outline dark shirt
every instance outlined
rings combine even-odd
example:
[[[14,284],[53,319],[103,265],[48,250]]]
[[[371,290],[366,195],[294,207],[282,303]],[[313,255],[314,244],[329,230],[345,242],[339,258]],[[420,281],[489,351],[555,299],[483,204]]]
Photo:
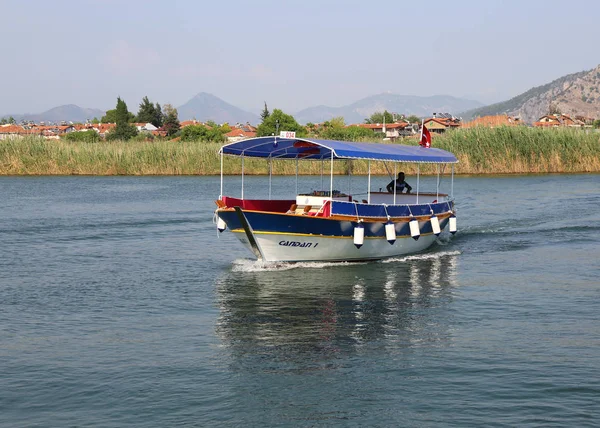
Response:
[[[412,187],[405,181],[401,181],[397,179],[396,180],[392,180],[387,186],[386,188],[389,193],[393,193],[394,191],[394,182],[396,182],[396,192],[398,193],[402,193],[404,189],[408,189],[406,193],[410,193],[412,189]]]

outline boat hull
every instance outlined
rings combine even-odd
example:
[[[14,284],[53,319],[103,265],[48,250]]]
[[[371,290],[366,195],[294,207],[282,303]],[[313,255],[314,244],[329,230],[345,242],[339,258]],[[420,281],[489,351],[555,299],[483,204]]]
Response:
[[[263,234],[259,232],[254,235],[256,243],[259,247],[265,261],[278,262],[327,261],[352,261],[375,260],[414,253],[425,250],[435,242],[436,236],[432,234],[421,236],[416,241],[409,236],[396,239],[392,246],[384,237],[367,237],[361,247],[357,248],[354,244],[352,236],[344,237],[328,237],[313,235],[300,236],[291,234]],[[253,251],[245,232],[241,230],[235,230],[234,235],[249,249]]]
[[[385,220],[363,222],[364,234],[363,244],[358,248],[354,243],[354,229],[359,223],[346,219],[318,218],[306,216],[291,216],[283,214],[246,211],[237,208],[238,211],[228,210],[218,212],[219,217],[224,220],[228,227],[241,242],[255,254],[257,258],[272,262],[329,261],[350,261],[375,260],[413,253],[425,250],[435,242],[436,237],[433,233],[430,221],[426,218],[419,221],[420,236],[416,239],[411,237],[408,220],[395,222],[396,240],[390,244],[385,235]],[[448,226],[449,213],[439,220],[442,230]]]

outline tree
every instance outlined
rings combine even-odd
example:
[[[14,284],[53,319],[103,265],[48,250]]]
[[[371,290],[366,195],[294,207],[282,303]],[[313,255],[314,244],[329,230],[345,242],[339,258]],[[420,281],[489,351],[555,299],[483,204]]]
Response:
[[[145,96],[139,106],[138,113],[135,120],[139,123],[151,123],[155,126],[158,127],[162,126],[162,113],[160,105],[157,103],[155,105],[150,102],[147,96]]]
[[[110,110],[106,111],[105,115],[101,118],[100,122],[103,123],[116,123],[117,111],[116,109],[112,109],[114,110]],[[128,112],[128,123],[133,123],[135,120],[135,115],[132,113]]]
[[[91,121],[92,124],[99,124],[100,122],[100,120],[96,117],[94,117]]]
[[[191,125],[187,126],[181,130],[181,141],[208,141],[221,142],[225,141],[225,134],[231,130],[227,124],[220,126],[209,128],[201,124],[196,125]]]
[[[331,127],[336,128],[344,128],[345,126],[345,121],[343,117],[341,116],[337,117],[335,117],[330,120],[330,123]]]
[[[153,122],[151,122],[154,126],[159,127],[163,126],[164,117],[160,104],[157,102],[155,106],[155,118]]]
[[[0,121],[0,125],[12,124],[16,124],[16,123],[15,119],[11,116],[8,118],[2,118]]]
[[[110,140],[128,140],[137,135],[138,133],[137,128],[129,123],[131,114],[128,110],[125,102],[118,96],[115,112],[115,119],[116,127],[111,131],[109,133],[107,137]]]
[[[261,119],[261,123],[265,123],[264,122],[270,115],[270,113],[267,107],[267,104],[265,100],[264,104],[264,108],[261,113],[260,116],[262,120]]]
[[[600,119],[598,119],[593,122],[593,127],[597,129],[600,129]]]
[[[167,132],[167,136],[172,136],[177,133],[180,129],[180,123],[178,117],[178,112],[173,106],[169,104],[165,104],[164,109],[164,118],[163,127]]]
[[[420,123],[421,121],[421,119],[415,115],[409,115],[405,120],[409,123]]]
[[[306,129],[297,123],[293,116],[286,114],[281,109],[274,109],[272,113],[257,127],[257,136],[265,136],[274,135],[281,131],[294,131],[298,137],[306,136]]]
[[[394,121],[393,115],[386,110],[382,113],[383,112],[376,112],[371,115],[368,119],[365,119],[365,123],[369,124],[384,123],[382,122],[389,123],[393,123]]]

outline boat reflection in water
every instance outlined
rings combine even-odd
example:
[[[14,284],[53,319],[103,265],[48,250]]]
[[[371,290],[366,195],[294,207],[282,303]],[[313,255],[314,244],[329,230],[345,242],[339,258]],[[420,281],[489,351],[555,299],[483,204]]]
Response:
[[[448,307],[456,287],[456,271],[458,252],[438,251],[434,253],[422,254],[384,262],[356,264],[322,264],[260,266],[252,262],[240,262],[218,280],[216,286],[220,309],[217,332],[222,341],[230,350],[234,361],[254,370],[315,370],[333,368],[341,363],[340,357],[355,353],[384,351],[386,355],[405,352],[418,347],[446,346],[453,339],[448,327],[452,314]]]

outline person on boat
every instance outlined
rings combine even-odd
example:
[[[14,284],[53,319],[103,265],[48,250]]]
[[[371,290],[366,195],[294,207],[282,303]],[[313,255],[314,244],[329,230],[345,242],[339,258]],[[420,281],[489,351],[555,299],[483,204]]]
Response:
[[[396,183],[396,193],[403,193],[404,189],[406,189],[406,194],[411,193],[412,188],[405,180],[405,176],[404,172],[399,172],[396,180],[392,180],[386,187],[387,191],[390,193],[394,193],[394,183]]]

